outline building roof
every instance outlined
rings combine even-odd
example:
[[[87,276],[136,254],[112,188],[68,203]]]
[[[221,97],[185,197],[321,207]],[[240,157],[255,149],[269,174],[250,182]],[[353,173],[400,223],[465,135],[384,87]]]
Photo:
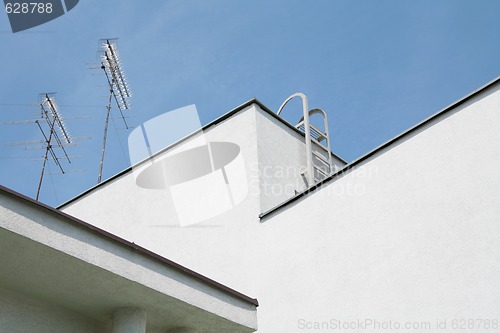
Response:
[[[159,263],[189,276],[204,284],[211,286],[231,296],[250,304],[254,306],[258,306],[258,299],[252,298],[213,280],[201,274],[187,268],[177,263],[144,248],[132,242],[126,240],[104,230],[94,226],[75,217],[32,199],[26,196],[0,185],[0,193],[6,194],[21,200],[28,204],[42,209],[55,214],[61,218],[66,222],[77,226],[104,237],[109,241],[127,248],[136,253],[144,256]]]
[[[205,125],[199,130],[185,137],[171,145],[164,148],[151,156],[151,157],[155,157],[163,153],[175,145],[193,136],[198,133],[218,124],[244,110],[253,104],[258,105],[260,109],[271,115],[275,119],[279,121],[289,128],[304,137],[304,133],[271,110],[256,98],[254,98],[236,107],[225,114]],[[83,197],[98,188],[111,181],[132,171],[134,166],[131,166],[98,184],[88,189],[67,201],[58,206],[59,209]],[[347,165],[348,162],[332,152],[332,155]],[[143,163],[141,161],[137,164]]]
[[[383,152],[387,148],[396,144],[402,139],[414,133],[438,118],[448,113],[454,109],[467,102],[490,87],[500,82],[500,75],[494,79],[476,90],[444,108],[436,113],[402,133],[391,139],[342,168],[330,176],[294,196],[278,205],[259,215],[261,219],[268,217],[282,208],[300,199],[317,190],[323,186],[339,178],[351,169],[366,161],[370,158]]]
[[[266,217],[289,204],[298,200],[333,180],[338,178],[347,171],[374,156],[380,153],[385,149],[395,144],[407,136],[415,132],[445,114],[468,101],[482,92],[500,81],[500,75],[494,79],[476,90],[444,108],[433,115],[384,143],[357,159],[349,163],[344,160],[336,154],[332,153],[334,157],[345,163],[345,166],[330,176],[294,196],[280,204],[259,215],[261,219]],[[277,120],[304,137],[304,133],[269,109],[256,98],[253,98],[230,111],[202,127],[199,131],[191,134],[175,143],[176,144],[185,140],[196,134],[213,126],[235,115],[254,103]],[[103,182],[89,189],[60,205],[59,209],[83,197],[103,185],[119,177],[132,171],[133,167],[129,167],[121,172],[109,178]],[[171,146],[168,146],[152,156],[156,156],[171,148]]]

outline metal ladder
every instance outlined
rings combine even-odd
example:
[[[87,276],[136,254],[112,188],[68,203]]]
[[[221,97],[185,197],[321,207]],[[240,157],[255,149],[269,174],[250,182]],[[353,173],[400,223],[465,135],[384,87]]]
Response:
[[[278,117],[287,103],[292,99],[299,96],[302,100],[303,112],[303,116],[295,126],[297,129],[305,134],[306,158],[306,171],[304,172],[308,185],[311,186],[326,178],[334,172],[334,168],[332,160],[328,127],[327,115],[323,110],[318,108],[309,110],[307,96],[302,93],[295,93],[287,98],[280,107],[277,113]],[[310,116],[317,114],[322,116],[323,120],[324,130],[319,129],[310,123]]]

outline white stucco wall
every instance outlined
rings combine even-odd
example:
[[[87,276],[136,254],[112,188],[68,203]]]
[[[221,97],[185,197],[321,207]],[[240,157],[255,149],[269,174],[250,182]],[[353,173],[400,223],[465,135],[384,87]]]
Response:
[[[134,198],[121,196],[126,186],[116,181],[65,208],[67,212],[107,228],[213,278],[218,281],[259,299],[259,333],[312,331],[316,323],[327,325],[324,330],[332,330],[335,320],[361,322],[367,319],[380,325],[398,322],[424,326],[431,325],[427,331],[452,332],[453,319],[497,319],[500,307],[500,178],[497,173],[500,168],[500,92],[498,83],[463,104],[409,134],[324,186],[260,221],[256,216],[262,211],[263,199],[250,196],[241,206],[216,218],[219,227],[203,228],[163,228],[139,225],[137,221],[118,211],[132,205],[138,213],[152,207]],[[239,117],[247,117],[245,126],[228,129],[224,135],[234,138],[248,136],[246,143],[256,138],[270,140],[269,147],[255,147],[248,143],[249,158],[260,157],[260,162],[273,163],[271,157],[262,158],[262,151],[275,151],[273,133],[265,128],[267,119],[257,112],[252,120],[248,112],[225,122],[237,121]],[[100,191],[113,198],[111,210],[94,212],[103,198]],[[438,330],[436,320],[447,320],[445,329]],[[357,331],[382,331],[368,328]],[[128,228],[134,232],[125,233],[124,225]]]
[[[144,232],[144,227],[148,228],[153,225],[159,227],[182,225],[173,197],[174,191],[162,189],[145,189],[137,186],[136,177],[145,168],[177,153],[196,146],[203,142],[228,142],[236,144],[241,148],[240,154],[246,178],[248,194],[243,201],[234,205],[233,216],[260,214],[292,197],[306,188],[304,178],[300,174],[305,169],[306,161],[304,137],[262,109],[256,104],[252,104],[234,116],[212,126],[192,138],[183,141],[154,159],[154,163],[146,163],[133,169],[134,170],[103,184],[98,189],[63,207],[64,211],[88,221],[92,221],[102,227],[126,238],[130,235],[136,235]],[[212,202],[201,202],[196,199],[196,191],[191,191],[192,196],[193,210],[210,210]],[[230,217],[215,216],[216,218],[205,221],[201,224],[224,224]],[[335,170],[345,166],[344,162],[333,156],[332,160]],[[149,207],[145,211],[136,207]],[[120,219],[123,223],[117,224],[115,219]],[[241,219],[235,218],[233,224]],[[93,209],[86,209],[90,205]],[[109,218],[112,213],[113,219]]]
[[[123,244],[46,209],[9,194],[0,193],[0,263],[0,287],[21,292],[36,300],[44,300],[48,304],[67,308],[85,318],[90,318],[103,323],[109,322],[114,311],[123,307],[134,307],[146,311],[148,316],[148,333],[161,333],[161,329],[183,326],[198,329],[203,328],[205,332],[252,332],[257,328],[256,309],[254,305],[194,276]],[[59,332],[73,332],[62,328]],[[0,332],[5,328],[0,321]]]
[[[284,124],[278,121],[268,113],[258,108],[257,107],[256,118],[257,141],[258,147],[258,161],[260,188],[260,206],[261,212],[265,212],[292,197],[297,193],[301,192],[307,188],[307,183],[303,174],[307,170],[306,165],[306,153],[304,141],[304,136],[292,130]],[[332,157],[333,170],[338,170],[346,164],[334,156]],[[324,155],[324,152],[313,142],[312,147],[313,151],[317,151]]]
[[[265,263],[260,268],[264,279],[276,282],[272,315],[287,319],[273,325],[277,331],[298,332],[309,325],[313,328],[315,322],[374,320],[386,325],[392,322],[416,324],[422,331],[428,322],[432,331],[453,332],[454,320],[471,319],[497,320],[500,307],[500,178],[498,174],[500,167],[500,96],[498,86],[486,92],[496,94],[466,103],[437,123],[417,134],[411,135],[327,186],[265,220],[263,233],[275,236],[275,244],[268,249]],[[263,326],[269,321],[265,294],[263,294],[260,320]],[[277,306],[279,297],[289,300]],[[437,319],[443,329],[437,329]],[[378,328],[367,331],[384,331]],[[280,288],[282,282],[288,286]]]
[[[145,189],[137,186],[134,173],[130,172],[104,184],[94,191],[67,206],[63,210],[68,213],[86,220],[127,239],[135,239],[135,235],[142,234],[146,229],[153,233],[158,229],[180,226],[171,192],[165,189]],[[254,164],[257,159],[257,151],[255,121],[255,107],[251,106],[248,111],[241,112],[240,116],[228,119],[202,134],[204,140],[215,142],[231,142],[237,144],[242,149],[240,153],[244,162],[244,167],[247,173],[247,184],[250,192],[252,184],[259,184],[256,180],[257,174]],[[248,196],[244,202],[238,205],[237,210],[243,214],[255,215],[255,212],[259,211],[258,200],[255,196]],[[169,156],[188,147],[192,146],[194,141],[199,141],[201,135],[197,135],[193,140],[188,140],[166,152],[165,155]],[[235,131],[217,130],[221,127],[226,128],[234,128]],[[203,206],[204,202],[196,202],[197,205]],[[140,172],[141,167],[133,169]],[[140,207],[148,207],[144,209],[137,209]],[[208,221],[204,224],[214,224]]]
[[[108,329],[106,325],[97,321],[87,318],[79,314],[43,301],[33,299],[14,291],[0,288],[0,328],[2,332],[17,333],[107,333]]]

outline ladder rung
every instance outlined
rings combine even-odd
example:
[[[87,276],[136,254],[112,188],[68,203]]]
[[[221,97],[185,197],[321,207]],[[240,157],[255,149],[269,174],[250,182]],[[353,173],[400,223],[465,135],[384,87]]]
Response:
[[[321,166],[325,166],[329,168],[331,167],[329,163],[328,163],[323,160],[318,159],[316,160],[320,162],[317,162],[319,166],[319,163],[321,163]]]
[[[310,125],[310,130],[311,138],[316,140],[319,142],[327,138],[326,134],[312,125]],[[305,133],[305,127],[303,121],[300,121],[296,126],[297,129],[304,133]]]
[[[311,141],[321,148],[325,151],[328,152],[328,148],[326,147],[318,141],[316,139],[312,138],[311,137]]]
[[[328,173],[327,173],[319,168],[319,167],[313,165],[313,168],[319,172],[320,173],[326,176],[328,176]]]
[[[325,133],[315,127],[314,125],[310,124],[311,132],[311,136],[312,136],[317,140],[320,142],[324,139],[327,139],[327,137]]]
[[[329,161],[322,155],[315,151],[312,151],[313,155],[315,156],[323,162],[328,164],[329,165],[330,165],[330,161]]]

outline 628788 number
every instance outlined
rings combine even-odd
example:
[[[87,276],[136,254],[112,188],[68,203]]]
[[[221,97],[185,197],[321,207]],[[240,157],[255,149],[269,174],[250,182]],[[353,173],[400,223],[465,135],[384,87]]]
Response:
[[[53,8],[52,7],[52,3],[40,3],[33,2],[29,3],[7,3],[5,7],[7,14],[18,14],[37,13],[42,14],[46,13],[48,14],[52,13]]]

